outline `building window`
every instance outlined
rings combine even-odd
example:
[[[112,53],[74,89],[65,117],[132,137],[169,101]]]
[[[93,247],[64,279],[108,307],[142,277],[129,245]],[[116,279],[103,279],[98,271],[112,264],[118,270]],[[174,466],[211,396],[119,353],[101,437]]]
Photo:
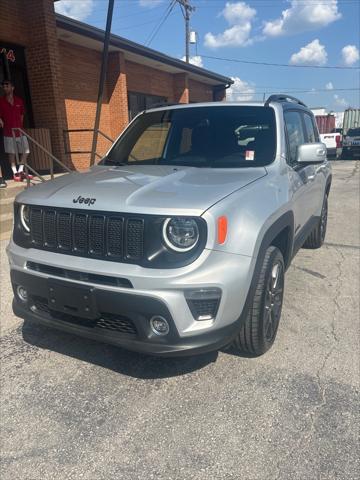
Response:
[[[129,92],[128,96],[129,116],[129,120],[131,120],[140,112],[146,109],[148,109],[157,104],[166,103],[168,98],[160,96],[150,95],[139,93]]]

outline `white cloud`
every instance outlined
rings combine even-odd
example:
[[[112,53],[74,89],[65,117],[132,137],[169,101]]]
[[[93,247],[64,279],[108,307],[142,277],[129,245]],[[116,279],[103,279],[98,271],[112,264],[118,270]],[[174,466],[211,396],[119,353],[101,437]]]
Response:
[[[293,54],[290,59],[290,64],[295,65],[325,65],[327,61],[327,53],[324,46],[320,44],[319,40],[317,38],[305,46],[301,48],[299,52]]]
[[[247,82],[242,80],[238,77],[231,77],[234,82],[228,90],[227,88],[226,99],[228,101],[248,101],[254,99],[255,87]]]
[[[331,83],[333,82],[329,82],[325,85],[325,89],[328,90],[333,90],[334,88],[333,84]]]
[[[77,20],[84,20],[92,13],[94,6],[94,0],[62,0],[55,3],[55,11],[60,14],[70,17]]]
[[[162,0],[139,0],[139,5],[142,7],[151,8],[160,4],[164,1]]]
[[[204,45],[210,48],[215,48],[231,46],[239,46],[243,47],[252,43],[250,37],[252,26],[252,21],[256,14],[256,10],[252,8],[244,2],[239,2],[233,3],[227,2],[220,15],[224,17],[229,24],[230,27],[220,34],[215,34],[208,32],[205,36]]]
[[[190,63],[196,66],[203,68],[203,61],[201,56],[200,55],[196,55],[189,58],[189,63]],[[185,61],[186,59],[186,57],[184,55],[182,58],[182,61]]]
[[[344,107],[349,105],[348,101],[345,99],[338,96],[340,95],[334,94],[334,99],[336,104],[340,106],[344,106]]]
[[[344,63],[349,66],[355,63],[359,60],[359,52],[358,48],[354,45],[346,45],[342,50],[342,55]]]
[[[284,35],[291,35],[307,31],[315,30],[324,27],[341,18],[341,14],[338,10],[338,4],[337,0],[322,0],[322,3],[311,1],[307,2],[303,0],[291,0],[291,7],[281,12],[281,17],[274,20],[265,22],[263,32],[267,36],[274,37]]]

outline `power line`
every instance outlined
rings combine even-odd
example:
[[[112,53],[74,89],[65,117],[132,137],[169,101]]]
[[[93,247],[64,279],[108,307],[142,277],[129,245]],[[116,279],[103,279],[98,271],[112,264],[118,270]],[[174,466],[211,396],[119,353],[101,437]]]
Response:
[[[219,57],[200,54],[202,56],[200,57],[216,60],[232,62],[238,63],[258,65],[265,66],[284,67],[293,68],[304,68],[327,69],[351,70],[358,70],[360,67],[338,66],[331,66],[309,65],[299,65],[285,64],[265,62],[260,62],[254,61],[244,60],[229,58]]]
[[[172,0],[171,2],[166,9],[163,16],[158,25],[158,26],[153,29],[145,43],[146,46],[149,46],[157,34],[158,32],[169,16],[174,7],[176,3],[176,0]]]

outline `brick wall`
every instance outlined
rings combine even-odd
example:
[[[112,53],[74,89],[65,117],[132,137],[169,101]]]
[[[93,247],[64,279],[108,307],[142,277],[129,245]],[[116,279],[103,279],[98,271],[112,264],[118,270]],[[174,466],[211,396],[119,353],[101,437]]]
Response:
[[[23,13],[23,2],[16,0],[1,0],[0,5],[0,41],[18,44],[23,46],[27,44],[28,38],[28,27],[26,21],[26,17]]]
[[[127,86],[129,91],[154,95],[162,96],[166,97],[168,101],[174,101],[173,76],[169,73],[158,70],[132,62],[126,61]]]
[[[68,129],[93,129],[95,119],[101,61],[101,53],[84,47],[74,45],[64,41],[59,41],[59,50],[62,62],[62,75],[64,87],[64,95],[66,108],[67,126]],[[68,135],[67,143],[70,151],[90,151],[92,146],[92,132],[80,133],[76,132]],[[102,111],[99,129],[111,137],[111,133],[107,93],[105,89],[104,94]],[[82,170],[89,166],[90,154],[72,154],[72,161],[76,168]],[[104,154],[111,144],[100,135],[98,139],[97,152],[100,154]]]
[[[213,101],[213,91],[212,86],[203,83],[190,79],[189,80],[189,96],[190,102],[202,102]]]
[[[23,7],[22,15],[25,16],[28,27],[29,37],[25,50],[35,126],[41,128],[49,128],[50,132],[53,152],[56,157],[63,161],[68,161],[65,157],[63,139],[63,131],[66,126],[66,120],[63,87],[57,37],[53,0],[28,0],[24,3],[20,2]]]
[[[123,52],[114,52],[109,54],[107,77],[107,93],[109,105],[110,121],[110,135],[114,140],[126,126],[128,122],[128,97],[127,93],[128,89],[127,84],[128,80],[126,70],[126,64]]]

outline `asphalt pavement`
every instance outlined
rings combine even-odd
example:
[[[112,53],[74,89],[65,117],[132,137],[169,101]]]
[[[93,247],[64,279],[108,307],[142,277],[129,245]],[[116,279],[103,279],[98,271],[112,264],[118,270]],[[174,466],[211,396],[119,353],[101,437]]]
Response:
[[[141,355],[30,324],[15,317],[10,309],[12,296],[5,253],[6,241],[1,242],[1,453],[2,457],[1,480],[68,479],[105,480],[188,480],[237,479],[241,480],[296,479],[342,479],[360,479],[359,448],[359,266],[360,242],[359,219],[359,180],[360,162],[333,161],[333,184],[329,201],[329,220],[326,244],[319,250],[300,250],[286,276],[284,309],[276,343],[268,353],[259,358],[245,358],[223,351],[195,357],[165,359]]]

